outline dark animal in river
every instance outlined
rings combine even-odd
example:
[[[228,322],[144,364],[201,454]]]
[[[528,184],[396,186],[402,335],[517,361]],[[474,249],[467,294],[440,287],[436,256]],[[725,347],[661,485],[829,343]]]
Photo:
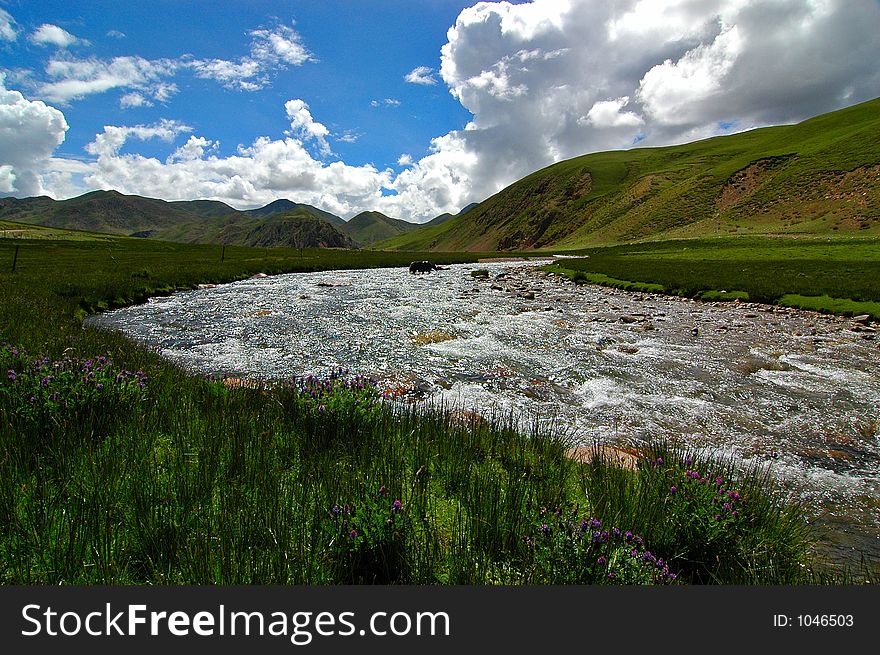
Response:
[[[409,267],[409,271],[411,274],[420,273],[429,273],[434,270],[442,270],[437,265],[432,262],[424,260],[425,261],[412,261]]]

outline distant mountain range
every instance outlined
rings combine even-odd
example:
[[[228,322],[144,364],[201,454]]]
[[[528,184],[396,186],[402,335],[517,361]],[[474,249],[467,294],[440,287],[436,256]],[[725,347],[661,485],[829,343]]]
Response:
[[[421,226],[368,210],[348,221],[313,206],[280,199],[258,209],[239,211],[221,202],[204,200],[170,202],[99,190],[58,202],[47,197],[0,199],[0,220],[44,226],[185,242],[298,247],[368,247],[405,250],[477,251],[575,248],[634,241],[746,234],[810,235],[880,235],[880,98],[792,125],[764,128],[677,146],[597,153],[563,161],[529,175],[479,204],[469,205],[456,215],[444,214]]]
[[[170,202],[112,191],[94,191],[72,199],[57,201],[47,197],[0,199],[0,219],[42,226],[192,243],[218,243],[270,247],[325,247],[358,248],[417,229],[419,225],[388,217],[379,212],[364,212],[347,221],[331,213],[312,206],[281,199],[260,208],[240,211],[218,201],[203,200]]]

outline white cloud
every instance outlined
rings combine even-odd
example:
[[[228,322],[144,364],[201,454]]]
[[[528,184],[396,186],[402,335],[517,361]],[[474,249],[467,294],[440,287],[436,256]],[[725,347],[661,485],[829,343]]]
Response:
[[[156,100],[167,99],[176,87],[160,82],[163,78],[171,75],[177,70],[177,63],[172,60],[149,60],[139,57],[115,57],[108,61],[95,58],[83,59],[51,59],[46,68],[47,75],[54,81],[43,84],[39,89],[39,95],[53,102],[64,103],[92,94],[105,92],[114,89],[133,89],[145,94],[151,94]]]
[[[413,159],[411,155],[407,154],[402,154],[397,161],[398,166],[409,166],[413,163]]]
[[[626,111],[621,111],[629,102],[629,97],[625,96],[614,100],[598,101],[593,105],[585,117],[578,119],[578,123],[589,125],[598,128],[638,126],[644,124],[644,119],[634,112]]]
[[[300,36],[293,28],[283,25],[279,25],[272,29],[261,29],[248,32],[251,39],[250,55],[242,57],[235,61],[220,59],[201,60],[195,59],[185,62],[186,66],[192,68],[198,77],[216,80],[229,89],[245,91],[255,91],[263,88],[268,82],[270,72],[291,66],[299,66],[315,59],[302,43]]]
[[[298,33],[289,26],[280,25],[271,30],[263,29],[250,31],[249,35],[253,38],[251,53],[252,58],[269,66],[276,66],[282,63],[295,66],[299,66],[313,59],[312,55],[304,46]]]
[[[419,66],[414,69],[404,76],[405,81],[409,83],[423,85],[435,85],[438,83],[436,78],[434,76],[434,69],[426,66]]]
[[[95,140],[86,146],[86,151],[100,158],[105,158],[117,156],[120,150],[127,140],[134,138],[145,140],[156,138],[169,143],[173,141],[176,136],[182,133],[191,132],[192,128],[180,122],[165,119],[153,125],[139,125],[131,127],[121,126],[105,126],[103,132],[96,136]]]
[[[130,92],[120,97],[119,103],[121,108],[126,109],[147,106],[153,106],[153,103],[147,99],[139,92]]]
[[[55,150],[64,140],[68,125],[62,112],[40,101],[29,101],[20,92],[6,89],[4,75],[0,72],[0,166],[1,170],[0,191],[21,196],[36,196],[45,192],[40,173]]]
[[[105,36],[116,39],[122,39],[126,37],[125,33],[115,29],[107,32]]]
[[[67,48],[73,45],[89,45],[88,40],[80,39],[58,26],[51,24],[43,24],[31,34],[30,39],[33,43],[40,45],[53,45],[62,49]]]
[[[15,28],[15,21],[11,15],[0,7],[0,40],[13,41],[17,40],[17,32]]]
[[[326,139],[330,131],[322,124],[314,121],[307,104],[299,98],[285,102],[285,110],[291,126],[291,133],[303,142],[315,140],[322,154],[326,155],[330,153],[330,149]]]
[[[346,143],[355,143],[360,139],[360,135],[350,130],[343,132],[343,134],[334,136],[334,140],[339,142]]]
[[[383,106],[388,107],[397,107],[401,105],[401,101],[393,98],[386,98],[382,100],[377,100],[375,99],[370,102],[371,107],[378,108]]]
[[[223,59],[199,59],[186,55],[176,58],[150,60],[137,56],[121,56],[106,60],[97,58],[77,59],[65,54],[51,59],[46,66],[47,81],[37,85],[38,94],[47,101],[63,104],[91,95],[118,89],[130,90],[119,101],[121,107],[148,106],[154,102],[165,103],[179,90],[171,78],[188,69],[197,77],[215,81],[230,89],[245,91],[255,91],[266,87],[272,72],[313,60],[312,56],[302,44],[299,35],[290,27],[280,25],[272,29],[253,30],[247,33],[251,37],[250,54],[235,61]],[[40,44],[52,43],[62,48],[76,43],[87,44],[54,25],[43,25],[30,38]],[[119,38],[125,37],[123,33],[111,31],[107,34]]]

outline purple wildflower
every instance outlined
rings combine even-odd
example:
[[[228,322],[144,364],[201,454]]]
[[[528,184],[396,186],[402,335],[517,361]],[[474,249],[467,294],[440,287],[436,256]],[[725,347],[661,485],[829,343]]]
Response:
[[[16,379],[16,374],[14,370],[10,369],[9,371],[8,369],[8,378],[10,382],[14,382]]]
[[[673,486],[670,487],[670,494],[674,495],[675,494],[677,493],[677,487],[673,485]]]
[[[382,486],[381,486],[378,492],[380,496],[384,497],[386,494],[386,489],[384,485]]]
[[[600,566],[604,566],[607,562],[607,560],[604,556],[600,556],[597,560],[597,564]]]
[[[547,524],[543,523],[545,524],[541,524],[541,528],[540,528],[543,534],[548,535],[550,534],[550,528]]]
[[[395,500],[392,505],[392,510],[396,512],[400,512],[402,508],[402,504],[400,500]]]

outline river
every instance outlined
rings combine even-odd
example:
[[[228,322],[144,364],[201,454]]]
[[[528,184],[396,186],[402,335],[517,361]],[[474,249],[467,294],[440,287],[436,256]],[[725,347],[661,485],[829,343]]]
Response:
[[[380,269],[285,275],[249,280],[152,299],[148,303],[90,317],[89,324],[120,331],[147,343],[188,370],[208,375],[266,380],[327,373],[339,367],[376,378],[392,395],[418,390],[417,396],[482,413],[505,413],[558,426],[578,442],[634,446],[661,437],[711,454],[766,465],[784,486],[807,502],[832,557],[858,563],[861,557],[880,562],[880,444],[876,429],[880,407],[880,340],[847,319],[746,303],[709,303],[581,285],[537,271],[532,263],[495,262],[454,266],[426,275],[410,275],[406,269]],[[488,270],[488,277],[472,277],[474,270]]]

